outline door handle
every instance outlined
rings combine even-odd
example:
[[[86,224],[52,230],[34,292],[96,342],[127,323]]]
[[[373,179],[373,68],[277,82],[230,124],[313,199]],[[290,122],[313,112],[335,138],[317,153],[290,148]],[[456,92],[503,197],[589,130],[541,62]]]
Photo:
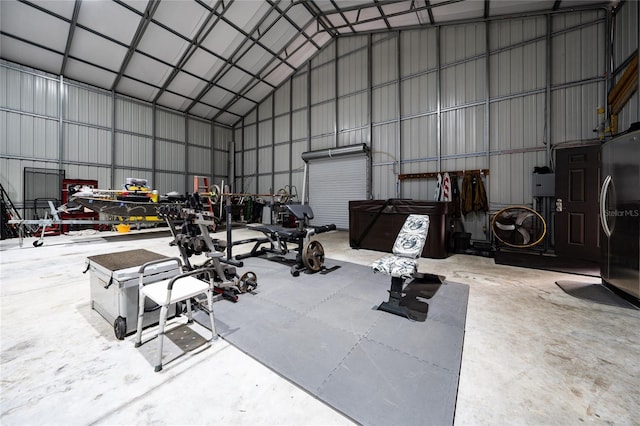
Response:
[[[608,225],[605,206],[606,206],[607,196],[609,187],[611,183],[612,179],[609,174],[604,180],[602,186],[600,196],[600,220],[604,231],[607,238],[611,237],[611,230]]]

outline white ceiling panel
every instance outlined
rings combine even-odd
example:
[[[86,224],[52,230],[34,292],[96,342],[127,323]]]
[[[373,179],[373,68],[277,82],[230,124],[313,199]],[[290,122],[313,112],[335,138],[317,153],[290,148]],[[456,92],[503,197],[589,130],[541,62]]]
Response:
[[[265,79],[267,82],[275,86],[277,86],[291,75],[294,71],[290,67],[285,64],[281,64],[274,69],[271,73],[269,73]]]
[[[223,21],[219,21],[218,23],[202,43],[203,46],[215,53],[227,58],[231,55],[236,48],[241,44],[244,39],[242,35],[229,25]]]
[[[159,89],[149,85],[131,79],[127,77],[122,77],[118,85],[118,92],[125,93],[130,96],[143,100],[150,102],[154,99],[157,94]]]
[[[370,7],[368,8],[364,8],[360,9],[359,17],[359,21],[364,21],[372,19],[380,18],[381,14],[377,7]]]
[[[296,31],[294,27],[285,19],[281,17],[268,32],[264,34],[260,40],[262,43],[276,53],[285,47],[292,37],[295,37]]]
[[[65,76],[71,79],[86,83],[105,89],[109,90],[115,80],[116,74],[73,59],[69,59],[65,67]]]
[[[78,23],[125,44],[129,45],[138,27],[141,17],[137,14],[118,4],[113,2],[103,1],[84,1],[81,6],[78,18]]]
[[[167,89],[177,93],[181,93],[189,97],[194,98],[198,95],[207,84],[205,81],[196,78],[190,75],[183,72],[179,72],[173,80]]]
[[[223,89],[219,87],[213,87],[202,97],[202,101],[208,104],[216,106],[220,106],[221,108],[233,99],[234,95],[228,91]]]
[[[168,92],[164,92],[158,100],[158,104],[178,111],[183,110],[191,103],[191,100],[181,96],[179,96],[173,93]]]
[[[64,53],[67,38],[70,27],[68,23],[51,15],[24,4],[13,1],[0,1],[0,27],[3,32],[11,34],[39,45],[53,49],[61,53]]]
[[[205,105],[201,103],[198,103],[192,108],[191,113],[199,117],[202,117],[211,120],[219,111],[219,110],[210,106]]]
[[[229,113],[223,112],[217,117],[216,121],[226,125],[231,126],[235,124],[240,118],[236,116]]]
[[[172,70],[173,69],[164,64],[139,53],[134,53],[124,73],[128,76],[136,78],[154,85],[161,86]]]
[[[0,50],[3,59],[20,64],[26,64],[30,67],[55,74],[59,74],[62,64],[63,56],[41,48],[36,47],[27,43],[2,35],[0,38]]]
[[[221,70],[225,63],[225,62],[202,49],[197,49],[187,62],[183,69],[205,79],[211,79],[215,74]]]
[[[256,44],[255,44],[249,48],[249,49],[244,55],[240,56],[240,59],[237,64],[246,69],[260,70],[274,57],[263,48]]]
[[[239,99],[231,105],[229,107],[227,110],[228,111],[241,116],[243,115],[253,107],[255,106],[255,104],[245,99]]]
[[[468,19],[478,19],[483,17],[484,13],[484,2],[480,1],[468,1],[456,3],[448,4],[432,8],[432,13],[436,22],[444,19],[453,21]]]
[[[308,41],[303,44],[301,48],[295,52],[295,53],[288,57],[287,61],[293,66],[297,68],[309,59],[317,50],[309,41]]]
[[[67,0],[37,0],[32,2],[44,9],[61,16],[70,20],[72,19],[74,7],[75,3],[71,1]]]
[[[268,85],[262,82],[260,82],[248,91],[246,95],[249,98],[255,101],[260,101],[266,97],[272,90],[271,86]]]
[[[105,67],[115,72],[119,71],[122,60],[127,52],[126,48],[80,28],[76,28],[71,44],[70,55],[76,58],[80,58],[91,63]]]
[[[234,67],[230,71],[226,72],[222,78],[218,82],[221,86],[229,88],[233,92],[237,92],[246,84],[253,78],[250,75],[244,72],[239,69]]]
[[[193,1],[163,1],[160,4],[153,18],[183,35],[189,39],[193,39],[205,20],[210,11]]]
[[[253,29],[254,26],[263,18],[270,8],[268,2],[253,0],[247,0],[243,1],[237,1],[231,4],[228,9],[224,14],[225,18],[229,20],[247,32]]]
[[[143,13],[146,9],[148,2],[148,0],[127,0],[127,5],[135,9],[141,13]]]
[[[497,2],[491,2],[489,6],[491,15],[502,15],[514,13],[520,13],[541,10],[547,10],[553,8],[555,1],[553,0],[540,0],[536,2],[528,2],[524,5],[522,1],[514,0],[504,0]],[[569,1],[565,0],[562,3],[563,6],[568,6]]]
[[[138,46],[138,50],[142,51],[154,57],[175,65],[180,59],[184,52],[188,47],[190,43],[181,38],[153,23],[150,23],[145,32]]]
[[[419,19],[417,14],[412,13],[410,14],[404,14],[396,16],[389,17],[388,20],[392,27],[415,26],[422,24]]]

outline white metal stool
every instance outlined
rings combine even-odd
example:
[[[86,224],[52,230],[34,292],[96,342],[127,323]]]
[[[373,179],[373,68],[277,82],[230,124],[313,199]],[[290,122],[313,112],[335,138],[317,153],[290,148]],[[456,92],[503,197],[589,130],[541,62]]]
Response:
[[[212,335],[211,341],[217,340],[218,336],[215,327],[213,311],[214,270],[209,268],[204,268],[182,273],[172,278],[144,285],[144,272],[147,267],[155,264],[174,261],[182,268],[182,263],[179,258],[175,257],[148,262],[141,266],[139,270],[139,308],[137,330],[135,341],[135,347],[142,346],[142,329],[145,306],[145,298],[149,298],[161,307],[159,318],[159,328],[157,336],[158,346],[155,368],[156,373],[162,369],[162,353],[167,315],[170,305],[182,301],[186,301],[188,322],[193,323],[191,304],[191,298],[203,293],[207,295],[208,308]],[[205,273],[208,275],[209,281],[205,282],[193,276]]]

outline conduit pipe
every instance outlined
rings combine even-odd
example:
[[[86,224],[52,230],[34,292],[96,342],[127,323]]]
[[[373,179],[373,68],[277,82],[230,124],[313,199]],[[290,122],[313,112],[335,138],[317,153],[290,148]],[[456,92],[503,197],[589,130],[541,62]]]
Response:
[[[351,145],[334,148],[330,148],[314,151],[308,151],[301,154],[302,161],[308,162],[309,160],[322,159],[337,157],[346,155],[361,154],[365,154],[369,152],[368,146],[364,143],[359,144]]]

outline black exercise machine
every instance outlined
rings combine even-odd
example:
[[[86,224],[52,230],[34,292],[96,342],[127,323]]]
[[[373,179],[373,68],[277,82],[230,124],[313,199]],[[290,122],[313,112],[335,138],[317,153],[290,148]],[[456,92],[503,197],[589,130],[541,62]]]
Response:
[[[324,258],[324,250],[320,242],[309,239],[313,235],[322,233],[337,229],[335,224],[320,226],[309,226],[309,220],[314,218],[313,211],[309,205],[287,204],[286,208],[296,221],[296,228],[285,228],[281,226],[264,224],[260,225],[248,226],[248,228],[262,232],[266,237],[250,239],[234,242],[234,245],[255,242],[251,252],[235,256],[236,260],[262,255],[270,253],[284,256],[290,252],[288,244],[295,244],[296,257],[295,262],[290,271],[293,276],[298,276],[301,271],[307,270],[313,272],[318,272],[323,268]]]

